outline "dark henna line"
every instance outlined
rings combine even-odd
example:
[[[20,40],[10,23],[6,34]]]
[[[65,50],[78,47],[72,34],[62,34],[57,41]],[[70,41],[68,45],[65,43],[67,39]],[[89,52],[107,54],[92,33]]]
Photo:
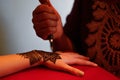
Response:
[[[61,59],[62,58],[58,55],[60,54],[55,53],[47,52],[36,50],[36,52],[38,52],[43,58],[44,63],[45,62],[49,61],[49,60],[55,64],[55,63],[57,59]]]
[[[30,65],[32,65],[36,63],[41,61],[42,60],[42,56],[38,53],[37,54],[34,50],[29,52],[23,53],[21,55],[21,53],[17,55],[20,55],[24,57],[24,58],[28,58],[30,61]]]

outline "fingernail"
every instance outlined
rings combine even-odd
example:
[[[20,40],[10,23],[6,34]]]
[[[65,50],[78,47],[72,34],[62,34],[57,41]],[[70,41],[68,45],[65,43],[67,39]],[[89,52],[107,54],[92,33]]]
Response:
[[[94,64],[94,66],[98,66],[98,64]]]
[[[81,70],[78,74],[78,76],[84,76],[84,72],[82,71]]]

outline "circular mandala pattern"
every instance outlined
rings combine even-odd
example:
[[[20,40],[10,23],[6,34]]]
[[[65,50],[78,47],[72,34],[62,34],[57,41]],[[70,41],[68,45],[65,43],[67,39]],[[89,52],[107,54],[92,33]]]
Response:
[[[111,33],[108,37],[108,41],[109,39],[108,43],[109,45],[113,50],[120,51],[120,32],[116,31],[112,32]]]
[[[119,0],[114,0],[114,3],[112,0],[110,1],[105,2],[100,0],[95,0],[92,8],[93,10],[93,18],[95,19],[91,20],[92,21],[85,26],[87,27],[89,31],[88,36],[85,41],[88,46],[88,55],[92,60],[96,62],[102,67],[111,72],[115,72],[116,75],[119,75],[120,71],[120,4],[119,6],[120,2]]]
[[[112,66],[116,66],[120,65],[120,32],[118,24],[117,26],[113,19],[109,19],[107,23],[105,25],[102,31],[101,38],[101,47],[103,55],[107,62]],[[112,26],[109,26],[110,25]]]

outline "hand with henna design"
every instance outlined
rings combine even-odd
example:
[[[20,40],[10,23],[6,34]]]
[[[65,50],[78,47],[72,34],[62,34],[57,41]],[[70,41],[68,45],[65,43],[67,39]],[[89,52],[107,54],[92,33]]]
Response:
[[[48,52],[38,50],[34,50],[29,52],[24,53],[20,53],[16,54],[6,55],[0,56],[0,77],[5,76],[9,74],[11,74],[22,70],[28,68],[33,67],[39,65],[44,65],[52,69],[60,70],[68,72],[74,74],[78,76],[80,76],[84,75],[84,72],[80,70],[70,66],[67,64],[83,64],[81,63],[85,62],[89,65],[96,66],[96,64],[91,62],[87,61],[88,59],[85,57],[81,56],[77,54],[74,54],[71,52],[72,53],[68,52],[58,52],[54,53]]]
[[[53,69],[62,70],[73,74],[79,76],[83,76],[84,74],[84,72],[78,69],[71,66],[69,65],[73,64],[82,65],[86,65],[96,67],[97,65],[98,64],[89,61],[89,58],[78,54],[79,53],[71,52],[55,52],[60,55],[61,59],[56,60],[56,63],[54,64],[51,62],[47,62],[43,64],[48,67]]]

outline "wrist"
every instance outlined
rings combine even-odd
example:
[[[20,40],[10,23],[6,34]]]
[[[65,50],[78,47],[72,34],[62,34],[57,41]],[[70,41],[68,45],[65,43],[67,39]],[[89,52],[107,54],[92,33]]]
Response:
[[[64,34],[63,34],[58,38],[54,39],[53,44],[54,50],[57,51],[75,51],[73,49],[73,45],[70,39]],[[56,48],[56,46],[57,46],[57,47]]]

